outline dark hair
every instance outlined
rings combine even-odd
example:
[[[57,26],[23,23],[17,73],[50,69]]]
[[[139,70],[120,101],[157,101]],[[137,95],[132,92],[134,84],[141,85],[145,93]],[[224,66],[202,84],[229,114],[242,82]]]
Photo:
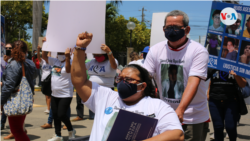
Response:
[[[152,83],[151,77],[146,69],[145,69],[139,65],[133,64],[131,64],[127,66],[123,69],[128,68],[130,68],[138,70],[140,72],[139,76],[141,81],[146,83],[147,85],[147,86],[144,91],[145,96],[149,96],[153,98],[156,98],[155,93],[155,87]]]
[[[24,62],[26,58],[27,49],[27,45],[24,41],[18,40],[19,41],[15,41],[13,44],[12,49],[13,47],[11,55],[13,59],[19,62]]]
[[[168,74],[172,73],[173,70],[176,70],[177,73],[178,69],[177,65],[170,65],[168,69],[169,70]]]
[[[215,10],[212,15],[213,18],[216,14],[219,14],[220,16],[221,10]]]
[[[229,37],[227,42],[232,42],[233,46],[235,46],[235,40],[231,38],[230,39]]]
[[[33,50],[33,54],[35,51],[37,50]]]
[[[130,53],[131,62],[132,61],[140,59],[139,58],[139,57],[138,53],[133,51],[133,52]]]

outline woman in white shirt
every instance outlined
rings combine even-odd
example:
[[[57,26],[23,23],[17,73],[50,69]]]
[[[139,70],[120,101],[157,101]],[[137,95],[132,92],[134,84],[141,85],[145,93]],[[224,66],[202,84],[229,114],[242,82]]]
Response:
[[[56,135],[52,138],[47,141],[59,141],[57,140],[63,141],[63,139],[61,135],[61,121],[65,124],[69,132],[69,139],[75,138],[75,134],[76,132],[73,128],[71,123],[70,120],[67,115],[67,111],[69,108],[72,100],[73,94],[73,86],[71,80],[71,65],[72,61],[70,59],[70,50],[68,47],[65,52],[66,53],[60,52],[57,53],[57,58],[52,58],[47,56],[47,55],[43,50],[42,54],[42,58],[46,61],[46,63],[52,66],[51,83],[52,94],[51,101],[51,107],[54,119],[54,123]]]
[[[88,81],[86,73],[86,68],[84,63],[85,53],[86,48],[91,41],[93,36],[91,33],[83,33],[78,36],[76,44],[78,46],[74,53],[74,57],[71,70],[72,82],[82,100],[86,106],[96,113],[95,118],[90,138],[90,141],[97,141],[106,140],[108,134],[104,134],[106,128],[107,124],[116,112],[119,112],[119,109],[124,109],[128,111],[137,111],[145,115],[150,115],[154,114],[156,119],[158,119],[158,122],[152,138],[147,139],[147,141],[153,140],[168,141],[180,141],[184,140],[184,136],[181,124],[174,110],[168,105],[164,102],[159,99],[154,99],[154,93],[155,89],[149,77],[149,73],[143,68],[138,65],[129,65],[122,71],[120,76],[117,80],[118,84],[118,93],[108,88],[101,86],[94,82]]]

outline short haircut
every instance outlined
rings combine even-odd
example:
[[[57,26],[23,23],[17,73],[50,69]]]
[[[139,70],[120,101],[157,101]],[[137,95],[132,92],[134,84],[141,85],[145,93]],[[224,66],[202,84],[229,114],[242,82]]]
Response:
[[[247,43],[245,46],[245,48],[248,46],[250,46],[250,43]]]
[[[184,27],[188,26],[189,24],[189,19],[188,15],[184,12],[179,10],[174,10],[172,11],[166,15],[164,22],[164,26],[165,26],[167,17],[174,16],[183,16],[183,23]]]
[[[168,69],[169,73],[168,71],[168,74],[172,73],[173,70],[176,70],[176,74],[178,70],[178,66],[176,65],[170,65]]]
[[[220,16],[221,10],[215,10],[212,15],[213,18],[216,14],[219,14]]]
[[[250,16],[247,20],[248,23],[250,19]]]
[[[33,50],[33,54],[35,51],[37,50]]]
[[[235,46],[235,40],[232,38],[228,38],[227,44],[228,42],[232,42],[233,46]]]

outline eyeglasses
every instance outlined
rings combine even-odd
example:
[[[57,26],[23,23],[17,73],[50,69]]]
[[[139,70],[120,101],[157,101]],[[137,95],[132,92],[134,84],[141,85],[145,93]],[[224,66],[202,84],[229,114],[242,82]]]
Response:
[[[122,81],[126,81],[124,82],[128,83],[141,82],[141,80],[137,80],[132,78],[126,77],[122,77],[118,76],[115,81],[117,83],[121,82]]]
[[[183,27],[185,26],[163,26],[164,31],[168,31],[172,29],[175,29],[173,30],[178,31],[182,29],[182,27]],[[184,28],[184,29],[185,29],[186,28]]]

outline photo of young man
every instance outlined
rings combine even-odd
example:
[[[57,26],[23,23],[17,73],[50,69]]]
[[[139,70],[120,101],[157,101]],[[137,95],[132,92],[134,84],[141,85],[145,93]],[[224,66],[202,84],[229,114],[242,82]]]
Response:
[[[210,24],[209,28],[211,30],[222,32],[224,31],[224,29],[221,24],[220,15],[221,10],[212,10],[213,14],[211,15],[212,17],[210,18],[210,22],[211,26]],[[212,21],[212,25],[211,23]]]

